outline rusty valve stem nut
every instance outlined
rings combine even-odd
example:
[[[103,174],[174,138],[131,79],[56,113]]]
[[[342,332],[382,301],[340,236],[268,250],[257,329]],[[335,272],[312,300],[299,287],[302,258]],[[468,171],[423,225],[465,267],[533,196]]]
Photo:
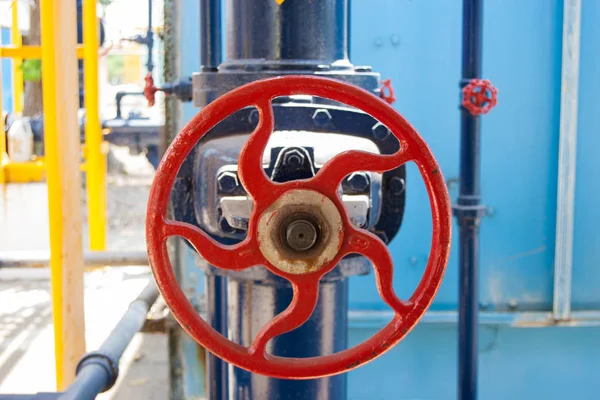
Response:
[[[290,248],[296,251],[306,251],[313,247],[317,240],[318,233],[316,228],[310,221],[304,220],[297,220],[289,224],[286,230],[286,236],[285,236],[287,244]]]

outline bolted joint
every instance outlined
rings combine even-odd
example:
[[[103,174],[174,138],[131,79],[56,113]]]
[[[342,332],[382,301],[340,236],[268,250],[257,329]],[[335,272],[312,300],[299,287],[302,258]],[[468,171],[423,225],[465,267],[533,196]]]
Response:
[[[225,193],[231,193],[238,187],[239,183],[237,175],[235,172],[228,171],[224,171],[219,174],[217,180],[219,190]]]
[[[331,115],[327,109],[317,109],[313,114],[312,118],[316,125],[320,126],[324,126],[325,125],[331,121],[332,117]]]
[[[379,140],[383,140],[387,138],[390,134],[391,133],[387,127],[380,122],[377,122],[372,128],[372,133],[375,139]]]
[[[299,149],[290,149],[285,152],[283,156],[283,163],[286,167],[293,168],[300,168],[304,163],[306,156]]]
[[[401,194],[405,191],[406,185],[405,179],[395,176],[397,177],[392,177],[389,181],[388,186],[392,194],[396,195],[396,196]]]
[[[457,217],[458,223],[461,228],[467,228],[476,229],[479,227],[481,220],[486,214],[486,206],[480,205],[453,205],[453,215]]]
[[[348,187],[354,191],[361,192],[365,191],[369,186],[370,180],[366,173],[362,172],[355,172],[350,175],[347,179]]]

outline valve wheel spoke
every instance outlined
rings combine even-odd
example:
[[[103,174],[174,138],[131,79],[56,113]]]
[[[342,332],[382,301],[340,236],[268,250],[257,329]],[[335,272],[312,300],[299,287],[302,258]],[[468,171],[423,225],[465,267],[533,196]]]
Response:
[[[272,105],[270,99],[262,99],[255,104],[259,114],[259,120],[257,126],[250,136],[240,153],[238,164],[238,174],[244,188],[253,199],[255,205],[259,202],[265,204],[269,204],[277,197],[280,192],[277,187],[278,185],[270,180],[265,173],[262,166],[263,155],[270,137],[274,129],[274,115]]]
[[[350,232],[346,233],[345,251],[349,254],[351,253],[360,254],[368,258],[372,263],[374,268],[377,288],[383,301],[394,310],[395,313],[400,316],[407,314],[412,308],[412,304],[399,299],[395,293],[393,286],[393,263],[392,258],[386,245],[375,235],[367,231],[349,226]]]
[[[357,150],[352,150],[341,153],[337,155],[332,159],[325,163],[314,178],[315,182],[323,192],[327,193],[331,196],[333,193],[337,193],[337,189],[339,185],[345,177],[355,172],[361,171],[382,172],[388,171],[394,169],[407,162],[411,161],[413,157],[406,141],[400,140],[401,147],[397,152],[391,155],[380,155]]]
[[[163,235],[163,239],[173,236],[179,236],[187,240],[206,261],[210,264],[223,269],[237,271],[265,263],[264,258],[259,250],[253,237],[248,235],[247,239],[238,244],[231,246],[225,246],[220,244],[199,228],[193,225],[183,222],[168,220],[164,222]]]
[[[317,304],[319,293],[319,284],[320,276],[309,275],[305,276],[295,277],[290,280],[293,290],[293,297],[289,306],[265,325],[258,333],[250,349],[250,354],[255,355],[260,358],[264,358],[266,347],[269,341],[275,337],[291,331],[303,325],[311,316]]]

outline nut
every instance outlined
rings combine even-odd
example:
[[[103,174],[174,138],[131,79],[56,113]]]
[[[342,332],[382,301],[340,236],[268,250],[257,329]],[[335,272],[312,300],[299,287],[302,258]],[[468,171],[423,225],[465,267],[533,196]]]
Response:
[[[392,177],[389,181],[389,182],[388,186],[393,195],[399,195],[403,193],[405,189],[405,180],[402,178],[395,176],[397,177]]]
[[[368,188],[369,184],[369,179],[366,173],[362,172],[355,172],[350,175],[347,180],[348,184],[351,189],[355,191],[362,192]]]
[[[329,122],[331,121],[332,117],[328,110],[326,109],[317,109],[314,113],[312,117],[312,118],[316,125],[320,126],[324,126],[325,125]]]
[[[390,134],[391,133],[387,127],[380,122],[377,122],[372,128],[372,132],[374,137],[379,140],[383,140],[387,138]]]
[[[259,119],[259,114],[257,109],[252,109],[249,114],[248,117],[248,121],[251,125],[255,125],[258,123]]]
[[[217,179],[219,190],[225,193],[232,193],[237,187],[239,185],[238,178],[235,172],[226,171],[219,174]]]
[[[283,164],[288,167],[293,168],[300,168],[304,163],[305,158],[305,154],[298,149],[292,148],[294,149],[284,150],[283,160]]]

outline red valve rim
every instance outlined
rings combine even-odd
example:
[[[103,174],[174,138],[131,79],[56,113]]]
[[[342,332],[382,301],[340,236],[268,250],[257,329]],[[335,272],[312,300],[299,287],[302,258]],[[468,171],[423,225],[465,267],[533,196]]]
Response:
[[[151,189],[148,203],[146,233],[150,263],[161,294],[175,317],[190,336],[218,357],[250,371],[278,378],[297,379],[319,378],[349,371],[383,354],[402,339],[421,318],[431,303],[441,283],[450,252],[451,230],[451,206],[444,178],[434,157],[426,143],[406,120],[383,100],[360,88],[343,82],[312,76],[281,76],[253,82],[231,91],[205,107],[192,119],[171,144],[158,167]],[[418,286],[408,302],[408,312],[400,315],[397,308],[395,317],[376,334],[361,344],[334,354],[308,358],[287,358],[264,354],[257,358],[254,349],[239,345],[222,336],[200,317],[178,284],[168,257],[166,237],[176,235],[180,225],[166,220],[169,199],[175,178],[184,160],[200,138],[219,122],[242,108],[259,103],[264,99],[298,94],[313,95],[341,102],[364,111],[389,128],[402,144],[406,145],[425,182],[431,206],[433,227],[431,249],[426,269]],[[313,289],[307,283],[310,279],[319,278],[336,264],[343,254],[343,248],[332,262],[332,267],[312,274],[291,276],[274,270],[259,255],[239,252],[227,259],[235,270],[240,258],[250,263],[254,258],[274,272],[289,279],[296,290],[306,284],[307,290]],[[351,227],[340,198],[335,196],[330,199],[335,202],[343,217],[348,243],[355,239],[367,241],[353,248],[382,244],[375,236],[368,233],[361,238],[358,230]],[[323,179],[311,185],[301,181],[294,181],[280,186],[281,193],[288,189],[302,187],[310,188],[319,187],[325,189],[326,183]],[[385,251],[372,251],[369,257],[375,266],[391,262],[391,257],[383,244]],[[391,169],[389,161],[393,156],[379,156],[381,167],[371,166],[371,170],[380,172]],[[213,242],[207,242],[206,253],[213,249],[228,249]],[[392,279],[391,271],[387,271],[385,278]],[[253,235],[251,227],[247,237]]]
[[[473,115],[476,116],[486,114],[497,105],[497,97],[498,91],[488,79],[472,79],[462,90],[463,95],[462,106]],[[475,90],[479,88],[479,92]]]

